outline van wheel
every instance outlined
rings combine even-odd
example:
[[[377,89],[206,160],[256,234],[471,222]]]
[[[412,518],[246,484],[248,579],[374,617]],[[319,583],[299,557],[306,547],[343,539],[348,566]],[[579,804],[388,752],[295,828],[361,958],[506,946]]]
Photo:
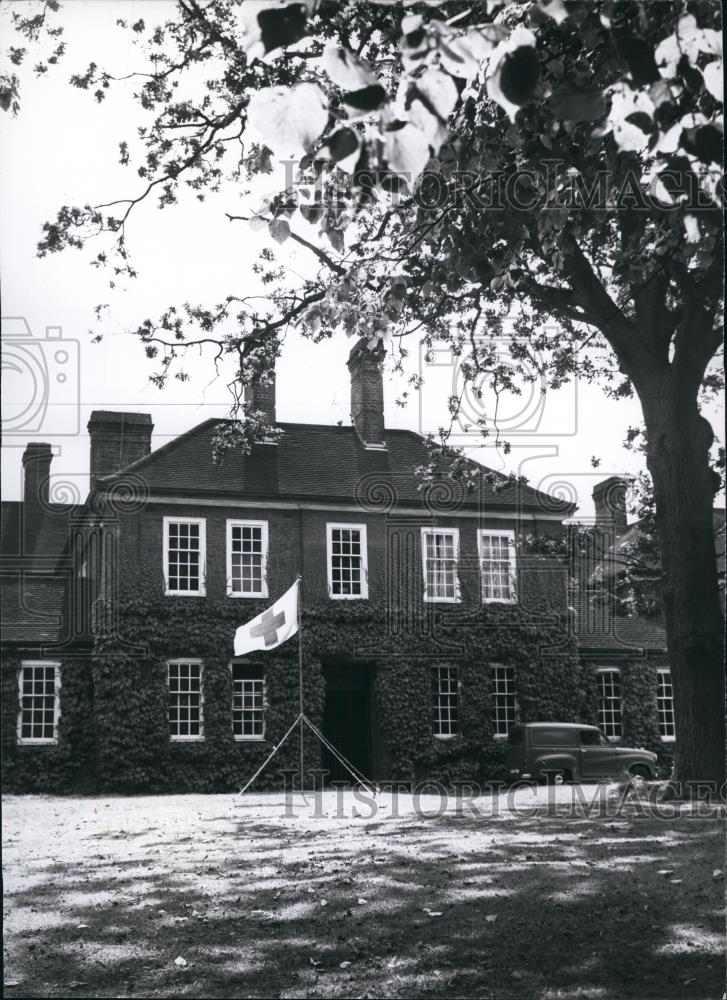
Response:
[[[652,779],[651,771],[649,769],[646,765],[636,764],[630,768],[630,772],[631,776],[641,778],[644,780],[648,781]]]

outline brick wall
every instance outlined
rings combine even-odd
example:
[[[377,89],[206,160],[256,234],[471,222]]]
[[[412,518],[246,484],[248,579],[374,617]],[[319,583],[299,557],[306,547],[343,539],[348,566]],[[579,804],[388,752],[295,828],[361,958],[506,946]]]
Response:
[[[292,583],[299,572],[303,576],[305,604],[328,602],[326,531],[327,523],[364,524],[367,530],[369,597],[371,602],[399,603],[403,598],[422,606],[421,527],[458,528],[460,541],[459,580],[463,605],[480,606],[480,575],[477,544],[477,529],[512,530],[515,523],[509,519],[407,516],[403,517],[345,511],[291,510],[192,505],[149,505],[134,514],[122,516],[119,523],[119,592],[160,597],[164,590],[163,516],[204,518],[206,523],[206,596],[215,600],[226,599],[226,520],[268,520],[268,588],[270,600],[276,600]],[[566,607],[565,575],[559,563],[533,556],[519,559],[519,605],[532,611],[542,606],[562,610]],[[248,598],[228,598],[243,605],[253,601]]]

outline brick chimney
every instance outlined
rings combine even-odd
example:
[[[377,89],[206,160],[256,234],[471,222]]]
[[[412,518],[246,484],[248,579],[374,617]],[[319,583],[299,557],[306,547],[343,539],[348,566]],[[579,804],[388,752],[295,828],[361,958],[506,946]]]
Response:
[[[119,471],[150,453],[153,426],[150,414],[118,412],[100,410],[93,411],[87,426],[91,441],[90,460],[91,487],[95,486],[98,479]]]
[[[275,375],[274,370],[264,384],[261,382],[245,385],[244,396],[246,410],[261,411],[270,425],[274,425],[276,421],[276,394]]]
[[[597,527],[610,528],[618,534],[624,531],[627,526],[626,501],[627,480],[617,476],[612,476],[594,485],[592,492]]]
[[[47,507],[49,503],[49,480],[52,457],[51,445],[46,443],[33,442],[28,444],[22,458],[24,473],[24,501],[26,505],[32,505],[36,507]]]
[[[351,384],[351,416],[354,427],[364,444],[370,447],[385,447],[383,380],[383,362],[385,350],[380,344],[373,351],[369,349],[365,340],[360,339],[351,351],[347,364],[350,372]]]

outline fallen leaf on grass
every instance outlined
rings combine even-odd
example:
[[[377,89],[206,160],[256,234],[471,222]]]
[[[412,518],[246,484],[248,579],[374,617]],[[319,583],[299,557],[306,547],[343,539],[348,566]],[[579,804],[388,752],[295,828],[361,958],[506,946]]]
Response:
[[[366,899],[362,897],[358,898],[357,902],[359,905],[363,905],[367,903]]]
[[[78,929],[86,929],[90,926],[88,924],[84,923],[79,923],[77,926]]]
[[[673,884],[681,884],[683,880],[680,878],[676,878],[674,879],[670,879],[670,883]]]
[[[662,869],[657,871],[657,874],[664,877],[668,877],[674,873],[674,869]]]
[[[174,964],[179,967],[186,967],[188,963],[183,957],[179,956],[174,960]]]
[[[339,968],[345,969],[346,968],[350,967],[352,963],[349,961],[344,961],[339,964]]]
[[[714,869],[712,874],[712,878],[717,879],[723,877],[724,873],[722,870],[718,869]]]
[[[439,917],[442,915],[442,911],[434,911],[429,908],[423,908],[423,912],[427,913],[431,917]]]
[[[495,914],[490,914],[485,916],[485,920],[488,922],[495,922],[498,918],[499,917]]]

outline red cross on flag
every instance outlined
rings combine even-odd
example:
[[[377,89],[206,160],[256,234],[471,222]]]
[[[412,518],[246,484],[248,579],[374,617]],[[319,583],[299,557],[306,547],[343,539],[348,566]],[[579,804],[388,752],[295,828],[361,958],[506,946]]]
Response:
[[[234,641],[234,655],[239,656],[257,650],[275,648],[298,632],[298,591],[299,583],[297,579],[292,587],[270,608],[246,624],[239,627],[236,631]]]

